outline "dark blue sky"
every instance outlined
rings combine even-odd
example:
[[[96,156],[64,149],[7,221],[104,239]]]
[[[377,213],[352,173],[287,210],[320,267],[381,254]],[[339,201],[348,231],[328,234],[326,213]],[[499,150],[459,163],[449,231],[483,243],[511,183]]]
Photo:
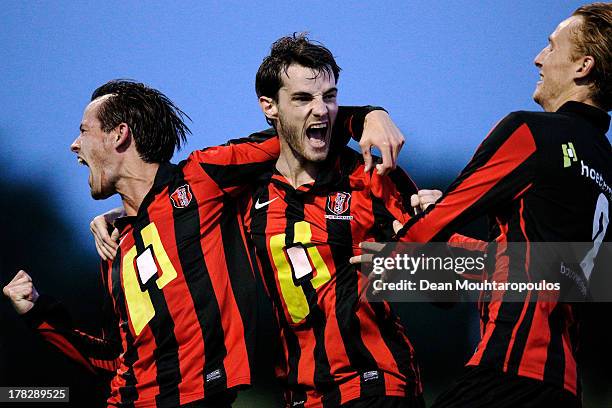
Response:
[[[530,98],[539,75],[532,61],[558,23],[570,15],[581,1],[505,1],[287,2],[202,1],[162,2],[97,1],[85,2],[4,2],[0,16],[0,138],[0,168],[4,176],[18,183],[45,183],[84,238],[88,236],[88,223],[93,215],[120,203],[117,198],[95,203],[89,196],[86,167],[79,167],[68,147],[76,135],[83,110],[94,88],[112,78],[135,78],[163,91],[191,116],[193,136],[184,150],[175,156],[178,161],[190,151],[267,127],[256,101],[253,75],[276,38],[297,31],[310,31],[310,37],[325,43],[334,53],[341,68],[339,101],[343,104],[375,104],[385,106],[408,139],[400,160],[418,182],[433,173],[457,174],[488,131],[501,117],[513,110],[540,110]]]

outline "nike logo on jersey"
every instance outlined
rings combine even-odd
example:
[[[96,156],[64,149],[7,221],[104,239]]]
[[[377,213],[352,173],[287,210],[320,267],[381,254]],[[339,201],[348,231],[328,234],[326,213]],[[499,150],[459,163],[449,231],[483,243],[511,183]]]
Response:
[[[255,204],[255,209],[257,210],[262,208],[268,205],[280,197],[276,197],[268,201],[261,203],[259,201],[259,197],[257,200]]]

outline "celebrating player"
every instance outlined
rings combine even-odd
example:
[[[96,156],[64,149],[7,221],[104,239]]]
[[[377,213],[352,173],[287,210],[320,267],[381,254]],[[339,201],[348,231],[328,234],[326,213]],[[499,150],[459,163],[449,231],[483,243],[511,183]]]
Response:
[[[261,107],[268,121],[273,123],[280,140],[280,155],[274,169],[260,179],[245,209],[245,223],[256,248],[265,287],[272,300],[281,333],[282,353],[276,373],[285,384],[287,407],[419,407],[423,405],[422,388],[413,349],[398,320],[387,303],[369,303],[364,295],[369,280],[348,261],[358,250],[359,242],[370,239],[389,240],[394,233],[393,220],[407,221],[411,195],[417,191],[409,177],[399,169],[386,176],[364,171],[364,163],[360,156],[347,147],[337,152],[329,152],[333,139],[331,129],[337,119],[337,84],[339,69],[330,51],[300,35],[282,38],[273,44],[271,52],[259,68],[256,78],[256,88]]]
[[[454,230],[480,215],[488,214],[495,227],[490,238],[496,249],[495,280],[527,280],[532,276],[530,242],[579,242],[594,241],[593,249],[584,255],[583,272],[588,278],[602,241],[610,242],[609,213],[612,196],[612,150],[605,134],[609,127],[610,117],[606,112],[612,110],[612,3],[596,3],[578,8],[571,17],[560,23],[549,38],[549,43],[534,59],[541,76],[534,93],[534,99],[546,112],[512,112],[495,127],[477,150],[472,160],[448,189],[440,201],[421,216],[411,219],[398,234],[402,241],[421,242],[446,239]],[[575,307],[556,301],[538,301],[541,292],[529,292],[522,303],[495,299],[481,303],[482,338],[463,375],[451,389],[439,396],[434,407],[580,407],[580,381],[576,362]],[[509,254],[506,242],[525,242],[525,252]]]
[[[196,151],[178,165],[169,163],[174,151],[183,143],[189,130],[183,121],[184,114],[162,92],[131,81],[111,81],[96,90],[84,112],[79,135],[71,146],[80,163],[89,167],[89,184],[94,200],[120,194],[126,216],[114,223],[119,233],[117,256],[103,265],[102,278],[108,301],[108,324],[102,338],[95,338],[72,328],[61,305],[45,295],[39,296],[28,273],[20,271],[3,291],[18,312],[49,341],[92,371],[102,369],[114,373],[108,405],[173,407],[182,406],[229,406],[236,396],[236,389],[250,384],[255,322],[253,270],[242,229],[241,217],[232,198],[263,169],[272,166],[279,153],[278,139],[274,137],[243,139],[228,145]],[[365,137],[364,145],[401,146],[396,133],[377,134],[378,129],[385,126],[385,113],[371,116],[368,126],[377,132],[363,131],[377,138]],[[341,123],[352,130],[337,136],[341,140],[355,129],[362,131],[369,108],[352,108]]]

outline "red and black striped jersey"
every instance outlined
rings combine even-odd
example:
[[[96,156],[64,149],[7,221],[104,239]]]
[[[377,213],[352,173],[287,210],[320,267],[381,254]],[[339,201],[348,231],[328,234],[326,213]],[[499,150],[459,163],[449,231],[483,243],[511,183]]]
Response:
[[[488,272],[497,281],[529,281],[535,272],[529,249],[536,242],[595,242],[594,248],[599,248],[597,242],[610,241],[609,204],[612,199],[612,150],[606,134],[611,118],[604,112],[594,107],[576,102],[567,102],[555,113],[512,112],[494,128],[477,150],[473,158],[435,206],[431,206],[423,215],[410,220],[398,234],[404,242],[444,241],[453,231],[480,215],[487,214],[492,224],[489,248],[495,256],[495,269]],[[577,345],[575,307],[556,301],[536,301],[542,299],[550,300],[550,293],[528,292],[523,301],[511,302],[491,298],[489,293],[481,294],[481,342],[467,365],[482,365],[555,384],[577,394],[580,387],[575,355]],[[522,242],[524,250],[509,252],[506,242]],[[597,254],[590,250],[586,264],[593,264]]]
[[[144,198],[136,216],[119,219],[115,225],[120,231],[119,249],[115,259],[103,268],[102,278],[109,306],[108,327],[102,338],[93,337],[74,329],[61,306],[43,296],[25,317],[48,340],[62,351],[91,370],[98,368],[114,372],[108,405],[131,407],[176,407],[232,388],[250,385],[256,320],[254,274],[249,250],[236,197],[250,187],[256,176],[271,169],[279,154],[279,143],[273,132],[255,134],[248,138],[230,141],[227,145],[196,151],[178,165],[161,163],[151,189]],[[334,131],[335,141],[346,143],[349,137],[360,138],[365,116],[374,107],[342,107]]]
[[[144,407],[154,406],[167,407],[182,405],[231,388],[250,384],[255,331],[255,279],[240,215],[233,196],[252,178],[277,160],[279,146],[277,138],[268,138],[258,142],[248,142],[210,148],[194,152],[184,161],[177,165],[160,163],[152,188],[145,197],[136,216],[118,219],[115,224],[120,232],[119,248],[115,260],[109,263],[102,278],[112,303],[120,346],[99,355],[92,353],[91,343],[97,341],[57,327],[50,318],[38,326],[42,334],[87,366],[95,366],[115,370],[108,405]],[[102,351],[107,343],[108,339],[97,342]]]
[[[260,180],[244,210],[247,230],[254,243],[265,288],[272,300],[281,335],[282,352],[276,373],[285,384],[287,405],[292,407],[335,406],[360,397],[375,395],[404,396],[422,394],[422,388],[413,349],[399,321],[386,302],[370,303],[364,295],[369,283],[367,277],[349,263],[349,258],[360,253],[359,242],[367,240],[389,240],[394,233],[392,226],[393,220],[407,221],[409,216],[404,204],[410,207],[410,195],[416,192],[416,187],[405,173],[398,169],[389,176],[382,177],[372,172],[365,173],[361,156],[347,147],[326,161],[314,183],[293,188],[280,173],[273,171]]]

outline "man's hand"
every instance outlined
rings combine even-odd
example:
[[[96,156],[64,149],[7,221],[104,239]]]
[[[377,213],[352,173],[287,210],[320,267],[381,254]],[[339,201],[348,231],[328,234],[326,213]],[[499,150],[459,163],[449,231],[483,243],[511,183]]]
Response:
[[[349,259],[349,263],[354,264],[367,263],[371,263],[373,256],[383,250],[386,244],[375,242],[365,242],[361,242],[359,246],[362,251],[361,255],[354,256]],[[403,226],[401,222],[397,220],[393,220],[393,226],[394,232],[397,233]]]
[[[352,257],[348,260],[351,264],[364,263],[372,263],[372,260],[375,255],[381,255],[382,251],[389,250],[386,246],[391,244],[387,244],[375,242],[363,242],[359,245],[362,251],[361,255]],[[373,271],[367,276],[370,284],[377,280],[384,282],[388,282],[391,278],[392,272],[386,270],[381,273],[377,273]],[[397,232],[401,228],[401,224],[397,219],[394,223],[394,228]],[[371,293],[374,295],[378,295],[380,291],[373,288]]]
[[[373,159],[371,153],[371,147],[376,147],[380,150],[383,162],[376,165],[377,173],[382,176],[396,167],[397,158],[405,140],[403,135],[390,118],[387,112],[380,110],[376,110],[367,114],[365,118],[362,136],[359,143],[365,163],[365,171],[369,172],[373,165]]]
[[[420,212],[425,211],[428,206],[435,203],[442,195],[442,192],[439,190],[427,190],[423,189],[418,191],[417,194],[413,194],[411,197],[411,205],[417,215]]]
[[[8,297],[17,313],[21,315],[26,313],[33,307],[39,296],[38,293],[33,285],[31,277],[24,271],[20,270],[15,276],[10,283],[3,288],[4,295]]]
[[[123,208],[118,207],[95,217],[90,224],[90,228],[95,240],[96,249],[99,255],[103,260],[108,261],[113,260],[116,255],[118,247],[117,241],[119,236],[119,232],[115,227],[109,235],[109,229],[114,221],[118,218],[125,215]]]
[[[423,211],[430,205],[435,203],[443,194],[440,190],[425,190],[420,190],[411,196],[411,205],[416,213]],[[349,259],[350,264],[371,263],[374,254],[378,253],[384,248],[384,244],[373,242],[363,242],[359,245],[363,252],[362,255],[354,256]],[[397,233],[404,226],[399,220],[394,220],[393,225],[394,232]]]

